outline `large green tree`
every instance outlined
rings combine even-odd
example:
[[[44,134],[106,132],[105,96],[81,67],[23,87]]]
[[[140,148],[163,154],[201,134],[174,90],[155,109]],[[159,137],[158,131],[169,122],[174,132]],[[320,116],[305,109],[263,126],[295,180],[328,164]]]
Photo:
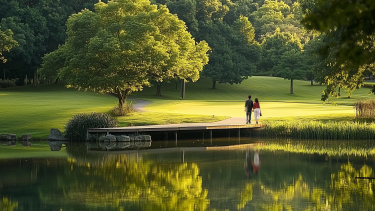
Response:
[[[308,61],[305,57],[302,50],[302,46],[299,39],[295,36],[289,33],[284,32],[280,32],[277,28],[275,32],[272,36],[267,36],[261,45],[262,52],[262,56],[259,64],[259,68],[263,73],[267,73],[274,76],[282,77],[291,81],[290,88],[290,93],[293,94],[294,93],[293,86],[293,80],[298,79],[305,79],[308,66]]]
[[[40,71],[44,75],[58,75],[70,86],[80,89],[88,89],[104,93],[110,93],[117,96],[120,110],[126,101],[127,96],[133,92],[141,90],[145,86],[149,86],[151,80],[160,81],[173,78],[197,80],[200,72],[208,61],[207,51],[210,49],[205,41],[196,43],[189,32],[187,32],[185,23],[170,13],[168,9],[164,6],[151,5],[149,0],[117,0],[106,3],[100,2],[95,5],[95,11],[85,10],[70,17],[67,23],[67,42],[55,51],[45,56],[43,66]]]
[[[374,73],[375,49],[374,45],[375,39],[375,2],[371,0],[345,1],[337,0],[318,0],[310,1],[304,0],[303,5],[305,16],[302,22],[306,28],[318,31],[327,37],[324,41],[324,45],[320,48],[319,52],[322,56],[331,58],[327,64],[332,67],[329,71],[325,72],[326,76],[324,82],[328,85],[322,97],[322,100],[326,100],[329,96],[337,94],[336,87],[344,86],[352,90],[361,86],[365,75],[369,72]]]
[[[221,21],[204,23],[200,22],[200,33],[199,39],[206,39],[212,49],[210,56],[210,60],[203,70],[202,75],[211,79],[212,81],[212,88],[216,88],[216,82],[223,83],[236,84],[240,83],[245,79],[252,75],[256,68],[256,63],[259,57],[259,46],[255,43],[250,43],[254,36],[251,32],[253,33],[250,22],[247,21],[248,25],[242,23],[240,18],[232,27]]]

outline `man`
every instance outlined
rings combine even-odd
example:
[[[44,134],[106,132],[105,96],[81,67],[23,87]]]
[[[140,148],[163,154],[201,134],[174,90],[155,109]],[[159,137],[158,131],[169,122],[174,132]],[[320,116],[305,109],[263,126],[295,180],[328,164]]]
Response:
[[[246,120],[246,124],[251,124],[251,114],[253,105],[253,101],[251,99],[251,95],[249,95],[248,98],[245,103]]]

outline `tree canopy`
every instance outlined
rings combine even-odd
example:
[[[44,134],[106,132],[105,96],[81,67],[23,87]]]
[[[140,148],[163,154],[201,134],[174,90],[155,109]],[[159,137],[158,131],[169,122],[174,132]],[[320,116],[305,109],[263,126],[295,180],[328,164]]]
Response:
[[[166,6],[151,5],[149,0],[117,0],[106,3],[102,2],[95,4],[95,11],[85,10],[70,17],[67,23],[67,41],[55,51],[45,56],[43,66],[39,71],[44,75],[58,75],[69,85],[75,88],[113,94],[119,99],[119,108],[122,108],[128,95],[132,92],[141,90],[145,86],[149,86],[151,80],[160,81],[173,78],[197,80],[200,72],[208,61],[207,52],[209,48],[207,43],[203,41],[196,43],[186,28],[185,23],[170,13]]]
[[[23,85],[23,78],[27,77],[31,78],[41,64],[43,55],[56,49],[58,45],[63,43],[66,37],[65,32],[66,31],[65,24],[67,19],[72,13],[77,12],[86,7],[93,8],[93,4],[98,0],[31,0],[24,1],[14,0],[0,0],[0,26],[3,31],[11,30],[13,34],[13,39],[19,44],[6,53],[7,63],[0,65],[0,69],[7,73],[7,77],[19,79],[18,84]]]
[[[321,99],[325,100],[331,95],[337,95],[335,87],[344,87],[350,90],[360,87],[367,73],[375,73],[374,69],[375,53],[374,55],[375,21],[375,2],[371,0],[350,1],[330,0],[316,0],[314,1],[304,1],[303,7],[306,14],[302,22],[307,29],[319,31],[327,37],[319,51],[322,56],[330,59],[327,65],[331,67],[325,74],[324,82],[328,85]]]

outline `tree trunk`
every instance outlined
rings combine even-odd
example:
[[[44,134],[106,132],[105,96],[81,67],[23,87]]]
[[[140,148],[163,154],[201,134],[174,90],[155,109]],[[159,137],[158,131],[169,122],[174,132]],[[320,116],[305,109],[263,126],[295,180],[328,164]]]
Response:
[[[338,91],[338,96],[341,96],[341,88],[339,86]]]
[[[313,78],[312,80],[311,78],[311,86],[313,86],[314,82]]]
[[[120,95],[122,96],[118,96],[117,95],[118,99],[119,104],[118,105],[119,111],[123,111],[124,109],[125,104],[126,106],[126,101],[127,95]]]
[[[161,96],[161,84],[159,83],[158,82],[156,92],[156,96]]]
[[[39,83],[38,79],[38,75],[37,71],[34,71],[33,83],[33,87],[37,87],[38,83]]]
[[[290,90],[290,94],[294,94],[293,85],[293,79],[291,79]]]
[[[184,100],[185,96],[185,79],[182,79],[181,82],[181,100]]]
[[[118,105],[121,110],[123,109],[126,102],[126,100],[127,96],[132,92],[130,90],[126,90],[123,92],[119,91],[121,90],[116,90],[116,94],[115,94],[118,99],[119,105]]]
[[[216,80],[213,79],[212,82],[212,89],[216,89]]]
[[[5,75],[6,77],[5,73],[5,69],[3,69],[3,80],[5,80]]]

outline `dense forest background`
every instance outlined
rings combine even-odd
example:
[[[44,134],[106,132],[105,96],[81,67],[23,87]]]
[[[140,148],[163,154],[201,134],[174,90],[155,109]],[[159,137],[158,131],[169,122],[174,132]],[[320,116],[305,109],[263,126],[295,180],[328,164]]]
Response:
[[[313,33],[305,30],[301,23],[303,12],[309,6],[301,1],[293,0],[156,0],[150,0],[154,4],[162,4],[167,6],[171,13],[175,14],[186,23],[187,29],[197,41],[205,40],[210,46],[209,62],[201,72],[201,76],[211,78],[213,89],[217,83],[238,83],[254,75],[276,76],[291,80],[291,93],[293,93],[293,80],[298,79],[321,82],[327,67],[326,60],[321,58],[315,53],[321,44],[323,39],[318,33]],[[66,38],[66,22],[69,16],[84,9],[94,10],[94,5],[99,0],[0,0],[0,33],[14,39],[17,43],[12,49],[2,52],[7,61],[0,62],[0,69],[2,73],[2,79],[17,79],[17,84],[21,85],[36,82],[38,78],[37,70],[41,67],[42,58],[45,54],[55,50],[60,45],[64,43]]]

